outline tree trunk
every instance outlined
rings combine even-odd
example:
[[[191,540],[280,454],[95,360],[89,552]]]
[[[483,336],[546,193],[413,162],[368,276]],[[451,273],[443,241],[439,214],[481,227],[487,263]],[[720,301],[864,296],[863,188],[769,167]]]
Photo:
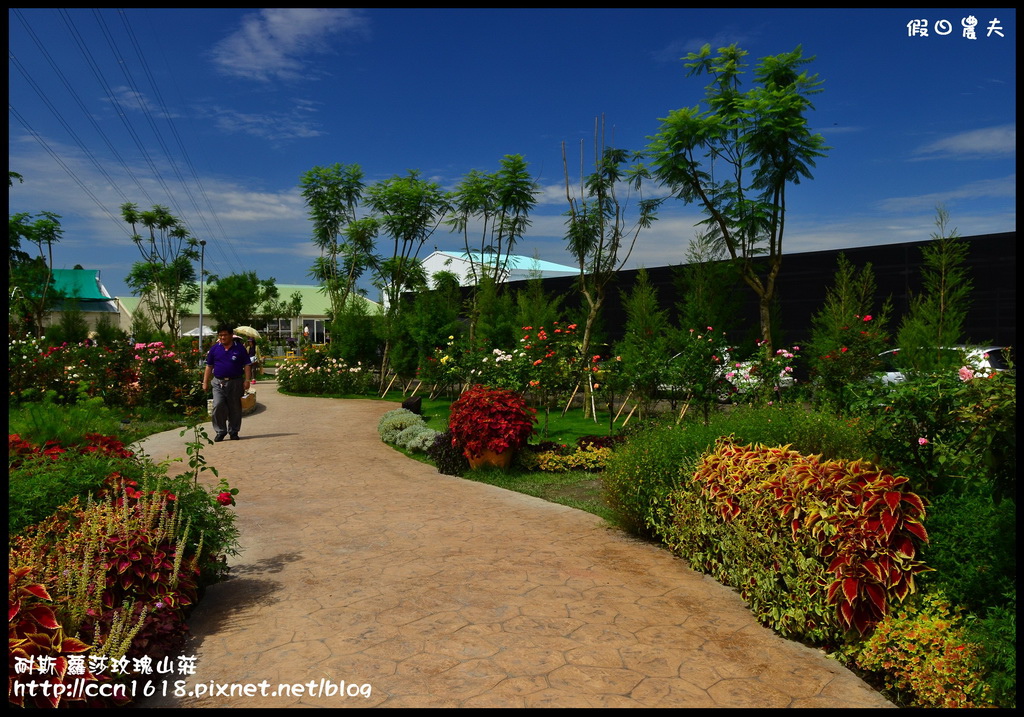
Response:
[[[598,317],[603,300],[603,295],[593,299],[588,292],[586,297],[590,306],[588,315],[585,324],[583,339],[581,350],[583,364],[582,369],[589,368],[589,362],[592,331]],[[590,381],[583,381],[584,395],[584,418],[594,418],[591,406],[592,389]],[[581,371],[580,380],[584,378]]]

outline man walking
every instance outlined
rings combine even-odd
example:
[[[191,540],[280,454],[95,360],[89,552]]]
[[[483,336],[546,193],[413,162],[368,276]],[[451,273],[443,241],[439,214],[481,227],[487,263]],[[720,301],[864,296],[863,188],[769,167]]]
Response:
[[[215,433],[214,441],[221,442],[228,434],[232,440],[238,440],[242,416],[242,396],[251,386],[251,359],[245,347],[239,342],[235,342],[233,336],[234,326],[222,325],[217,330],[218,342],[212,346],[207,355],[203,381],[203,391],[209,390],[212,379],[213,391],[213,406],[211,414],[212,422]]]

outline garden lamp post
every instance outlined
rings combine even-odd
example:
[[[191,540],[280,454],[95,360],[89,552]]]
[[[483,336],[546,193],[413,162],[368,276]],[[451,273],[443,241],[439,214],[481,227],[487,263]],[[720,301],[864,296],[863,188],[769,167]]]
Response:
[[[203,321],[204,313],[204,270],[205,250],[206,240],[199,241],[201,249],[200,270],[200,291],[199,314],[199,347],[200,359],[202,360],[203,356],[204,340],[204,325]]]

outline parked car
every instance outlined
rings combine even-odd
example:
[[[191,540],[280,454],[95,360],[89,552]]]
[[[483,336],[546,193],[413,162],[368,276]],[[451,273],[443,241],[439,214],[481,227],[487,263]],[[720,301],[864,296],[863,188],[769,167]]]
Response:
[[[939,363],[953,367],[958,370],[962,367],[968,368],[976,375],[987,375],[994,371],[1004,371],[1009,369],[1010,347],[992,346],[952,346],[937,349],[943,357]],[[905,371],[899,367],[898,357],[899,349],[894,349],[878,354],[884,365],[877,378],[883,385],[897,384],[906,380]]]
[[[719,353],[722,357],[722,362],[716,372],[715,381],[715,393],[718,403],[729,403],[734,399],[742,396],[755,389],[759,381],[756,375],[756,365],[754,361],[750,360],[738,362],[733,359],[728,348],[722,348]],[[792,366],[780,371],[775,385],[781,391],[792,387],[796,382],[792,372]],[[659,390],[663,393],[686,393],[685,387],[664,384],[659,386]],[[672,362],[679,359],[682,354],[677,354],[668,361]]]
[[[743,394],[754,388],[758,381],[753,372],[755,368],[755,362],[747,361],[735,363],[733,369],[725,375],[735,388],[737,393]],[[792,367],[788,367],[779,371],[775,385],[781,391],[792,387],[796,382],[792,372]]]

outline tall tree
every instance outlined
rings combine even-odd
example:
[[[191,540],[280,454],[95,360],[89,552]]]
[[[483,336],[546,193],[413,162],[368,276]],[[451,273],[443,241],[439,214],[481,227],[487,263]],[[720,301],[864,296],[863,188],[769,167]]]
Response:
[[[382,322],[385,346],[382,362],[382,381],[387,372],[389,348],[393,338],[390,334],[399,326],[395,320],[400,310],[400,298],[403,292],[427,284],[418,255],[423,245],[444,219],[449,207],[448,195],[437,184],[420,178],[418,171],[410,170],[408,174],[380,181],[368,188],[366,203],[373,213],[381,233],[390,238],[392,243],[391,256],[378,263],[375,269],[375,284],[382,290],[386,306]]]
[[[140,211],[134,203],[126,203],[121,206],[122,219],[132,227],[132,238],[144,261],[134,263],[125,281],[134,294],[141,297],[149,309],[158,330],[167,330],[173,337],[180,334],[180,313],[198,300],[200,291],[193,262],[200,260],[199,242],[189,231],[182,220],[172,215],[167,207],[155,204],[150,210]],[[147,237],[140,234],[139,229],[146,231]]]
[[[19,331],[27,328],[35,333],[37,338],[42,336],[48,311],[60,297],[53,283],[53,244],[58,243],[63,233],[59,215],[45,210],[38,215],[22,212],[9,216],[9,324],[15,325]],[[33,253],[25,252],[22,247],[22,241],[35,247]]]
[[[858,270],[841,252],[837,258],[837,266],[833,286],[828,289],[823,306],[813,315],[810,339],[804,354],[809,356],[810,374],[816,402],[833,404],[844,411],[854,397],[853,390],[866,378],[883,367],[883,362],[880,356],[889,346],[888,323],[892,308],[891,298],[886,298],[881,305],[876,305],[877,288],[872,263],[867,263]]]
[[[743,280],[758,296],[761,336],[771,350],[771,308],[775,293],[775,283],[782,264],[787,185],[811,177],[810,169],[827,148],[821,135],[810,132],[806,113],[814,107],[808,98],[821,91],[821,82],[800,69],[814,58],[803,58],[801,46],[791,52],[762,58],[755,72],[755,86],[742,93],[740,80],[746,66],[743,59],[748,53],[733,44],[712,55],[709,44],[685,58],[688,76],[707,74],[712,78],[705,95],[706,111],[699,106],[677,109],[661,120],[660,129],[649,145],[654,176],[671,189],[673,195],[688,203],[698,203],[707,216],[703,223],[740,266]],[[767,272],[758,274],[754,258],[767,254]]]
[[[330,300],[332,316],[340,314],[361,275],[373,264],[374,241],[376,236],[376,222],[371,219],[357,220],[356,213],[364,187],[364,173],[359,165],[336,163],[328,167],[316,166],[302,175],[300,184],[313,224],[313,240],[321,252],[311,268],[310,275],[321,283]]]
[[[940,367],[944,360],[950,360],[949,351],[940,351],[942,347],[953,347],[961,342],[973,284],[968,271],[964,265],[969,251],[968,245],[960,236],[956,228],[949,230],[949,215],[944,207],[938,206],[936,224],[938,231],[932,234],[932,242],[922,247],[922,291],[913,297],[908,313],[904,316],[897,334],[900,365],[917,370],[928,370]]]
[[[631,291],[624,293],[623,305],[626,315],[623,339],[615,345],[615,353],[621,357],[626,370],[628,386],[640,408],[641,417],[648,414],[657,395],[660,385],[667,383],[667,367],[672,354],[672,333],[667,314],[661,307],[655,287],[651,284],[646,270],[640,268]]]
[[[529,277],[524,287],[518,290],[515,297],[517,310],[516,315],[516,330],[526,326],[537,327],[551,327],[556,322],[563,321],[567,324],[574,322],[565,320],[571,318],[565,315],[562,306],[565,297],[563,295],[545,291],[543,280],[539,272]]]
[[[500,162],[501,167],[497,172],[485,174],[473,169],[457,187],[452,196],[452,211],[447,223],[453,230],[463,235],[465,249],[469,257],[474,282],[478,282],[485,276],[490,276],[497,284],[502,281],[507,270],[508,261],[516,245],[530,224],[529,215],[536,203],[536,196],[539,192],[537,184],[528,173],[527,164],[521,155],[506,155]],[[475,232],[473,240],[470,234],[471,227]]]
[[[264,307],[278,298],[278,291],[273,278],[260,280],[255,272],[247,272],[239,274],[234,274],[221,278],[212,275],[206,291],[205,300],[210,313],[218,324],[251,325],[262,315]]]
[[[569,206],[566,239],[570,253],[576,260],[579,271],[578,287],[586,302],[586,315],[582,340],[583,356],[589,355],[596,324],[605,300],[609,284],[628,259],[641,230],[650,226],[655,219],[658,200],[639,199],[636,219],[629,218],[628,201],[618,199],[619,184],[624,184],[639,192],[644,178],[648,176],[645,168],[640,162],[642,155],[606,146],[604,139],[604,121],[602,117],[595,122],[594,171],[580,179],[581,186],[574,191],[567,164],[565,147],[563,142],[563,163],[566,185],[566,195]],[[589,384],[586,390],[585,413],[589,413]]]
[[[453,193],[451,212],[446,222],[452,230],[462,235],[474,287],[480,287],[486,278],[498,288],[506,276],[509,259],[516,245],[530,224],[529,215],[536,203],[539,188],[527,171],[527,164],[521,155],[505,155],[500,162],[501,168],[496,172],[487,174],[474,170],[469,172]],[[470,342],[474,344],[479,318],[477,290],[473,289],[470,300]]]
[[[706,233],[699,233],[689,244],[686,255],[686,262],[676,270],[674,277],[680,299],[677,305],[679,327],[684,330],[693,329],[703,330],[710,325],[715,331],[735,332],[740,306],[739,297],[734,289],[741,281],[735,264],[727,260],[726,250]]]

